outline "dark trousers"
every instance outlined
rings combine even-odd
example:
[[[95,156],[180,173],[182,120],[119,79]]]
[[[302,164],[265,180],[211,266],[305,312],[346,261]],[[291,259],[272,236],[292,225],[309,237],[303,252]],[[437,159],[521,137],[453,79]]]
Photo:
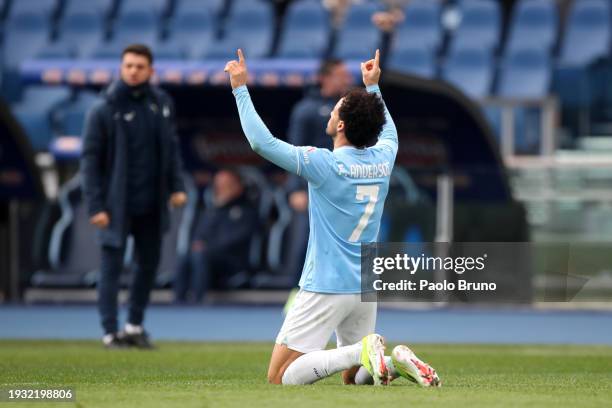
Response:
[[[200,303],[205,297],[207,292],[211,287],[220,288],[225,288],[227,283],[232,276],[242,271],[245,267],[244,262],[240,259],[240,255],[232,251],[215,251],[203,250],[201,251],[192,251],[189,261],[190,265],[186,265],[180,269],[174,284],[176,301],[181,303],[189,301],[189,289],[191,289],[193,300]]]
[[[129,233],[133,236],[136,259],[136,269],[130,287],[128,322],[135,325],[141,325],[144,318],[144,313],[149,301],[150,296],[159,262],[162,236],[159,224],[159,217],[156,213],[140,216],[131,216],[129,222]],[[98,305],[103,328],[106,333],[113,333],[118,331],[118,297],[120,276],[123,269],[125,246],[125,241],[121,248],[103,246],[100,271],[100,279],[98,285]]]

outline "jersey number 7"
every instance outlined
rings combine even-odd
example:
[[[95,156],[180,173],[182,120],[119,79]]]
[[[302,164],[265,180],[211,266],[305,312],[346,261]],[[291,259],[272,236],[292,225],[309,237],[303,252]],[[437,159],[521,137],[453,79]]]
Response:
[[[352,233],[349,239],[350,242],[358,242],[368,222],[374,211],[374,209],[378,199],[379,187],[378,185],[357,185],[356,199],[362,201],[367,197],[369,197],[369,201],[365,207],[365,211],[361,217],[358,224]]]

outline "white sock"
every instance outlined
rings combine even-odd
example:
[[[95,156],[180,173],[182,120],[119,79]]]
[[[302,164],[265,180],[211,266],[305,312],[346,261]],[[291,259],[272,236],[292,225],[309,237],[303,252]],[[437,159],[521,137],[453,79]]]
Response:
[[[362,346],[360,341],[356,344],[335,349],[317,351],[305,354],[301,356],[288,366],[282,378],[283,385],[298,385],[311,384],[321,379],[343,370],[345,370],[360,364]]]
[[[135,325],[128,323],[126,323],[125,328],[126,329],[124,329],[127,334],[133,335],[138,334],[142,334],[143,332],[143,327],[140,325]]]
[[[355,376],[355,383],[358,385],[372,385],[374,382],[372,377],[365,367],[361,366]],[[398,374],[393,364],[391,356],[385,356],[385,363],[389,372],[392,377],[397,377]]]

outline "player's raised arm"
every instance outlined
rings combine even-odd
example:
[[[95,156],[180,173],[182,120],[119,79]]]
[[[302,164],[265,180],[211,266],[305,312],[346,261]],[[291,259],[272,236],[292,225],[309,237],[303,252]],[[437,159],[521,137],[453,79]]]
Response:
[[[233,60],[228,62],[225,67],[225,72],[228,72],[230,76],[230,81],[236,101],[239,113],[242,128],[253,150],[261,156],[286,170],[294,173],[298,172],[297,150],[296,147],[278,139],[273,136],[257,113],[255,109],[246,86],[248,75],[246,63],[242,50],[237,50],[238,60]]]
[[[226,64],[225,71],[229,73],[231,84],[238,108],[242,128],[253,150],[266,159],[288,171],[303,177],[315,185],[319,185],[326,177],[329,172],[325,159],[324,151],[302,146],[297,147],[278,139],[273,136],[257,113],[255,109],[246,86],[248,74],[245,58],[240,48],[237,53],[240,59],[231,61]]]
[[[381,73],[380,64],[380,52],[377,48],[374,59],[361,63],[362,78],[368,92],[375,92],[383,99],[378,85]],[[393,120],[385,104],[385,112],[386,122],[380,135],[377,146],[388,146],[396,154],[398,146],[398,139],[397,130]]]

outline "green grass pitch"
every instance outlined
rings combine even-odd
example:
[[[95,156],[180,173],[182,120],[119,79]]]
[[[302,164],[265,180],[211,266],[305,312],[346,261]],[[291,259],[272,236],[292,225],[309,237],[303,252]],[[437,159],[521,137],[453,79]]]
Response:
[[[594,346],[502,346],[480,345],[413,345],[414,349],[421,358],[434,366],[442,377],[443,387],[439,389],[421,389],[404,379],[395,380],[390,387],[342,386],[338,374],[311,386],[275,386],[267,384],[265,376],[272,344],[250,343],[181,343],[159,342],[156,351],[121,350],[109,351],[102,349],[98,341],[0,341],[0,388],[29,385],[35,387],[71,386],[76,390],[77,402],[48,404],[39,402],[0,403],[0,408],[57,406],[92,407],[241,407],[319,408],[324,407],[535,407],[612,407],[612,347]]]

